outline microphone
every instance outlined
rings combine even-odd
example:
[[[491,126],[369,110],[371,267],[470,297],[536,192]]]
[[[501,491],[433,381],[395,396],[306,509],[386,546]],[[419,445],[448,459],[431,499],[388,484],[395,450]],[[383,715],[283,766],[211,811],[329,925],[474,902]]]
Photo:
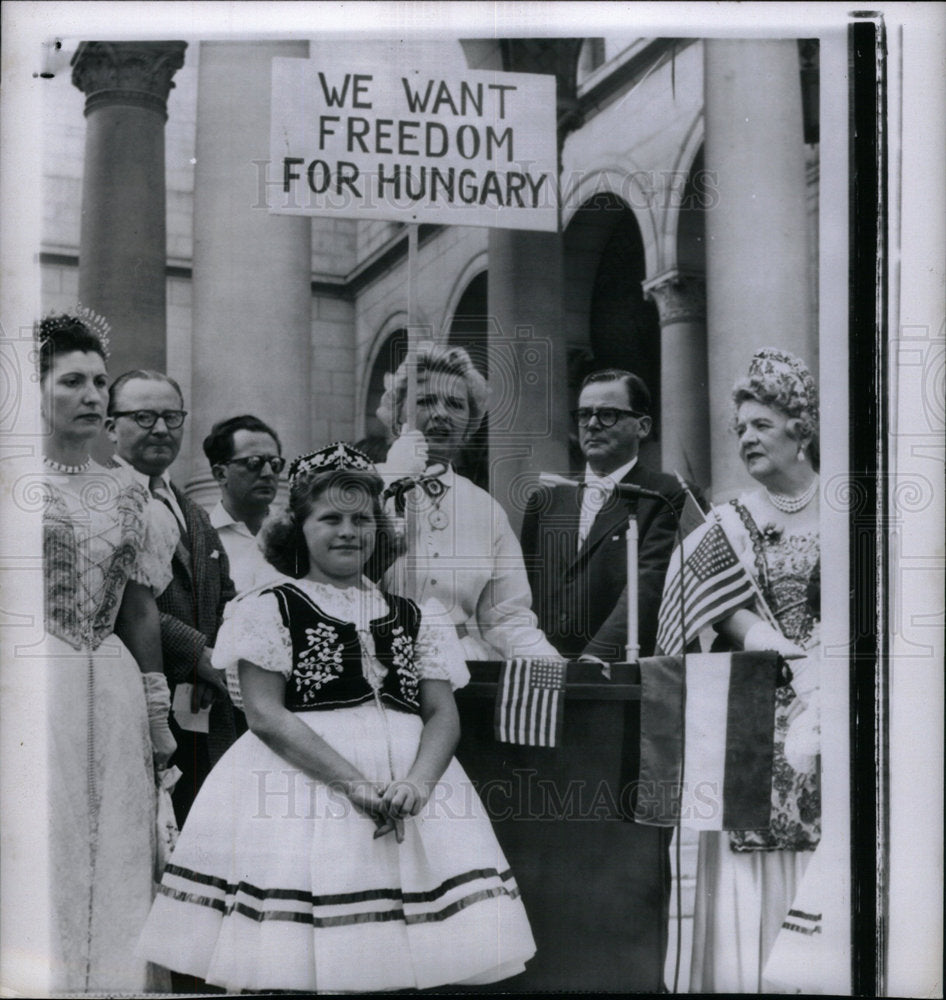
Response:
[[[637,499],[642,497],[662,501],[666,499],[662,494],[633,484],[617,483],[614,488],[614,493],[625,499]]]
[[[660,493],[633,484],[615,483],[613,493],[625,499],[638,499],[642,497],[666,502],[666,498]],[[563,485],[578,489],[582,488],[584,484],[553,473],[541,473],[538,478],[540,482],[552,486]]]

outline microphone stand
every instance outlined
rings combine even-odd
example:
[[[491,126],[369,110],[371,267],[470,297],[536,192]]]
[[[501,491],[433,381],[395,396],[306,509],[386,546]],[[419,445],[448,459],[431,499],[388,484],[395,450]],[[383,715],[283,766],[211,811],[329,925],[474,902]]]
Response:
[[[638,617],[638,577],[637,573],[638,553],[638,527],[636,515],[636,497],[629,508],[626,536],[627,583],[627,642],[625,650],[625,658],[627,662],[633,663],[638,661],[640,648],[639,644]]]

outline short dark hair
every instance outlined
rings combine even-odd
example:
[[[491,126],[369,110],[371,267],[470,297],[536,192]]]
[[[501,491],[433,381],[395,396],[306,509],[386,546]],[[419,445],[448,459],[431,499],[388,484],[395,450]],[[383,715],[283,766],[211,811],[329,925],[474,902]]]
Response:
[[[337,486],[348,495],[355,490],[366,493],[371,497],[376,528],[375,541],[375,552],[390,550],[394,532],[384,511],[381,493],[384,484],[376,473],[352,469],[332,470],[296,476],[291,480],[288,505],[268,518],[260,530],[260,547],[266,560],[283,574],[297,579],[306,575],[310,568],[309,555],[302,528],[312,509],[314,501],[331,486]]]
[[[219,421],[213,425],[210,432],[203,441],[203,450],[211,467],[228,461],[232,458],[234,449],[233,439],[236,431],[243,430],[268,434],[275,441],[280,455],[282,450],[280,440],[276,432],[262,420],[250,414],[243,414]]]
[[[584,389],[587,385],[597,383],[619,381],[623,382],[627,391],[630,408],[642,414],[650,415],[651,407],[651,398],[649,390],[643,380],[637,375],[627,370],[614,368],[608,368],[593,372],[586,376],[582,382],[580,389]]]
[[[158,381],[171,385],[178,395],[183,408],[184,400],[183,393],[177,381],[167,374],[155,370],[135,369],[123,373],[114,380],[109,388],[107,413],[112,416],[116,408],[116,401],[124,385],[133,380]]]
[[[40,378],[41,382],[50,372],[55,356],[76,351],[87,353],[96,353],[102,358],[103,362],[107,362],[107,353],[99,336],[80,318],[67,314],[46,316],[36,324],[35,335],[38,342],[38,357]]]

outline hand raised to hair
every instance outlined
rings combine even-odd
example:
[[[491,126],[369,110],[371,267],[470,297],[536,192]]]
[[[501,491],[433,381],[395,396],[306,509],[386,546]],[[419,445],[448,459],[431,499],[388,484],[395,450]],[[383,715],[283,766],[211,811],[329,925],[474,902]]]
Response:
[[[421,476],[428,465],[428,445],[421,431],[404,429],[391,445],[383,466],[385,475],[395,478]]]

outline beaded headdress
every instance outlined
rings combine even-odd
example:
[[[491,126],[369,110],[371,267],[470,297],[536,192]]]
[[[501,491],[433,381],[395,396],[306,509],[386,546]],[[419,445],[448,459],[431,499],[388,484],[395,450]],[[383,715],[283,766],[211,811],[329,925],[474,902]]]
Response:
[[[817,423],[819,411],[818,391],[812,374],[803,361],[790,353],[773,347],[764,347],[757,351],[753,356],[749,366],[748,377],[749,381],[763,386],[773,395],[790,401],[806,411],[813,420]]]
[[[297,480],[304,476],[331,471],[345,471],[364,472],[378,476],[375,466],[363,452],[339,440],[319,450],[296,458],[290,465],[288,474],[290,489],[294,486]]]
[[[106,318],[87,307],[78,304],[71,313],[49,313],[34,325],[34,337],[39,348],[43,350],[52,339],[57,331],[67,329],[78,319],[98,341],[105,359],[109,357],[111,327]]]

